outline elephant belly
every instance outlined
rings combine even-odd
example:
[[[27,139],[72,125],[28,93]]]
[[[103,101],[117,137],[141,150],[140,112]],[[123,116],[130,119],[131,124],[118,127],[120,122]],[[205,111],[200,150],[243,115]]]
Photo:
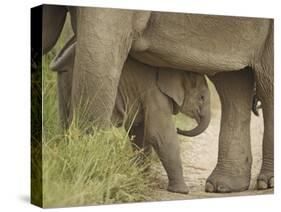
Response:
[[[199,15],[193,15],[170,13],[162,13],[158,12],[152,14],[150,22],[147,28],[141,37],[134,42],[130,54],[131,56],[140,61],[154,66],[169,67],[184,70],[194,71],[207,74],[213,74],[217,72],[239,70],[251,64],[263,47],[269,28],[269,19],[261,19],[217,16]]]

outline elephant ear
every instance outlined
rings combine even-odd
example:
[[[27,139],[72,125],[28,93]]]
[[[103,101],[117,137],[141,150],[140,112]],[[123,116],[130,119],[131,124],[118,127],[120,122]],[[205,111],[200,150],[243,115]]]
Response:
[[[158,74],[157,85],[162,93],[163,93],[173,99],[173,100],[177,105],[178,107],[182,105],[184,101],[185,91],[184,92],[183,79],[183,73],[182,73],[179,71],[174,70],[170,69],[159,69]]]
[[[72,70],[74,62],[75,52],[76,41],[74,37],[72,38],[71,38],[59,52],[50,63],[50,67],[53,71],[62,72],[66,72]]]

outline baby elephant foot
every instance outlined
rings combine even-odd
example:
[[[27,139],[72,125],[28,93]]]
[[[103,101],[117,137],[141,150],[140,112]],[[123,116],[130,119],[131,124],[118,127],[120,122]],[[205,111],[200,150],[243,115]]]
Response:
[[[184,194],[188,194],[189,192],[189,190],[185,183],[184,182],[182,183],[169,183],[167,190],[171,192]]]
[[[272,171],[261,171],[257,180],[257,188],[258,190],[262,190],[267,189],[274,188],[274,176]]]
[[[239,175],[239,176],[233,174],[229,174],[224,171],[220,173],[219,169],[215,169],[211,175],[209,177],[206,182],[205,189],[206,192],[218,193],[222,193],[239,192],[244,191],[248,189],[250,184],[250,174],[243,175]]]

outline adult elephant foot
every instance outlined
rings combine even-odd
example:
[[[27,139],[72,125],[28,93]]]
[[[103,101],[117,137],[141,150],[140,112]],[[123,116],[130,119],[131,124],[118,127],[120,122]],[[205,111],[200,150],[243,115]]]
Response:
[[[217,166],[212,173],[208,178],[206,182],[205,189],[206,192],[226,193],[235,192],[239,192],[244,191],[248,189],[250,184],[250,167],[244,167],[249,171],[243,171],[246,173],[238,175],[236,174],[242,171],[241,170],[233,171],[229,172],[224,169]]]
[[[257,181],[257,186],[256,186],[258,190],[262,190],[267,189],[274,188],[274,176],[273,171],[266,170],[262,170],[259,175]]]

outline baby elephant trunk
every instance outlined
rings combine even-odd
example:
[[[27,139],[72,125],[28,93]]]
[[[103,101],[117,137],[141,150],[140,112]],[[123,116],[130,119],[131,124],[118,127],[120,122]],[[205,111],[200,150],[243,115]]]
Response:
[[[209,107],[204,114],[203,112],[204,115],[199,115],[199,119],[198,117],[196,120],[198,124],[194,129],[190,130],[182,130],[177,128],[177,133],[181,135],[192,137],[196,136],[200,134],[205,131],[208,127],[209,126],[211,113]]]

